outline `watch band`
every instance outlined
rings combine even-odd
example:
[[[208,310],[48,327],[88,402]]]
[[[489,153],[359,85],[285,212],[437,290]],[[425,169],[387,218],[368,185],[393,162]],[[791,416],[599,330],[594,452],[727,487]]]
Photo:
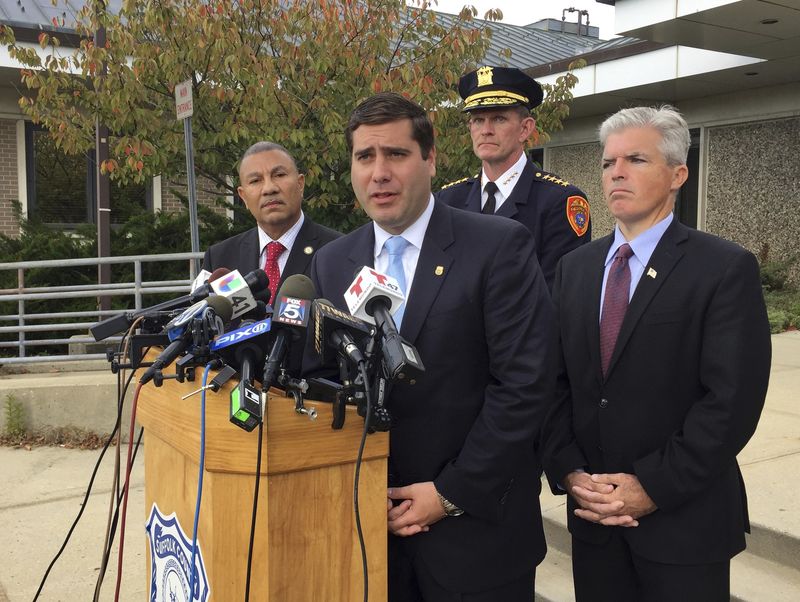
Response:
[[[448,500],[437,490],[436,492],[438,497],[446,516],[450,517],[454,517],[462,515],[465,511],[463,510]]]

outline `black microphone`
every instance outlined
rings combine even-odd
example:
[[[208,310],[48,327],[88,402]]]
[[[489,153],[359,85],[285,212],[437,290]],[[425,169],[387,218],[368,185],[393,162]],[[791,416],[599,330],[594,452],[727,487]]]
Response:
[[[90,327],[90,331],[96,341],[100,341],[125,330],[138,318],[196,303],[216,292],[222,296],[230,296],[224,292],[215,291],[213,283],[232,273],[228,268],[221,267],[212,272],[207,281],[189,294],[142,309],[130,312],[125,312],[99,322]],[[268,289],[268,279],[262,270],[255,270],[243,278],[252,292],[246,299],[249,307],[255,304],[254,295],[264,289]]]
[[[320,298],[313,301],[314,331],[314,348],[316,353],[321,356],[323,365],[332,363],[337,352],[342,355],[355,365],[365,362],[365,357],[360,347],[359,342],[363,345],[372,335],[372,328],[364,321],[334,307],[332,303],[326,299]]]
[[[378,328],[384,370],[388,379],[393,381],[413,378],[425,370],[420,357],[414,346],[401,337],[392,316],[392,310],[397,311],[398,307],[404,302],[405,298],[395,279],[366,266],[358,272],[356,278],[345,293],[344,297],[350,311],[358,317],[371,318]]]
[[[231,347],[221,349],[223,358],[231,365],[238,368],[240,379],[238,384],[230,391],[229,418],[232,423],[249,432],[262,422],[263,413],[260,393],[254,384],[254,380],[261,377],[261,373],[256,373],[256,369],[261,367],[267,352],[266,345],[267,339],[265,335],[269,332],[271,326],[270,319],[244,320],[238,329],[225,335],[235,341]],[[266,317],[266,305],[260,301],[261,318]],[[230,363],[227,359],[232,356]]]
[[[193,342],[194,326],[195,319],[211,324],[211,334],[221,334],[223,323],[229,321],[232,314],[232,303],[224,297],[213,295],[191,306],[171,322],[167,327],[169,337],[172,342],[167,346],[140,378],[139,383],[143,385],[153,379],[158,372],[171,363],[180,355],[189,349]]]
[[[276,296],[273,308],[272,329],[275,333],[272,349],[265,363],[262,385],[265,392],[276,383],[279,369],[289,351],[291,342],[305,336],[311,309],[311,302],[316,296],[316,292],[313,282],[306,276],[302,274],[295,274],[286,278]]]

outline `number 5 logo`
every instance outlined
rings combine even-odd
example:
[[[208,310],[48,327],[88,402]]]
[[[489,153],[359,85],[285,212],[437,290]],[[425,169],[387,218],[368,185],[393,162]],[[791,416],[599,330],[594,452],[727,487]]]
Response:
[[[287,301],[282,304],[280,316],[285,319],[294,320],[302,320],[303,316],[300,304]]]

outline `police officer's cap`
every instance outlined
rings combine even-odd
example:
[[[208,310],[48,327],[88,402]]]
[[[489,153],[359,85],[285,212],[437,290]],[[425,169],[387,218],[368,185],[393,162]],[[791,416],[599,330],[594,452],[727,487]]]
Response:
[[[532,78],[516,68],[483,66],[460,77],[458,91],[465,103],[462,111],[468,111],[493,108],[505,108],[515,106],[524,106],[531,109],[542,103],[543,93],[541,86]]]

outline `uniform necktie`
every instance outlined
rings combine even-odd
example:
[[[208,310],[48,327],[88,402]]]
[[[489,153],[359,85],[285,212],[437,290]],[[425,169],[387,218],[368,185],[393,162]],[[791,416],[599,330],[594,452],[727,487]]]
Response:
[[[280,256],[286,249],[282,243],[275,241],[267,243],[267,248],[264,270],[268,276],[270,293],[271,294],[270,301],[273,305],[277,301],[276,298],[278,287],[280,280],[280,270],[278,260]]]
[[[404,238],[400,236],[392,236],[383,244],[388,254],[388,263],[387,274],[397,280],[398,283],[405,296],[407,290],[405,274],[402,260],[404,251],[410,243]],[[399,331],[401,325],[406,304],[404,302],[393,315],[394,321]]]
[[[606,283],[600,327],[600,347],[602,373],[605,377],[614,350],[619,332],[628,306],[630,290],[631,276],[628,260],[634,252],[627,243],[620,246],[615,255],[611,265]]]
[[[496,204],[495,195],[498,190],[497,184],[491,181],[486,184],[484,189],[487,193],[487,199],[485,203],[481,212],[484,214],[494,214],[496,209]]]

